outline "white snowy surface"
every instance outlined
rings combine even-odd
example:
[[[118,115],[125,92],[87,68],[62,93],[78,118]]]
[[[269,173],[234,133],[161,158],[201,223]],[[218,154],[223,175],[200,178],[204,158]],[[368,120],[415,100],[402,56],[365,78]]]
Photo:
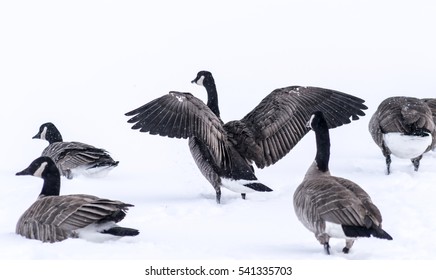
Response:
[[[13,260],[262,260],[436,260],[436,152],[427,153],[422,160],[419,172],[414,172],[410,161],[393,157],[390,176],[385,175],[385,159],[366,129],[371,115],[382,100],[392,95],[406,95],[418,97],[436,97],[436,45],[434,41],[435,8],[430,1],[228,1],[188,1],[4,1],[0,3],[0,120],[1,124],[0,195],[0,260]],[[367,191],[382,212],[384,228],[394,240],[358,239],[348,255],[342,254],[343,240],[331,240],[332,256],[325,255],[322,247],[297,219],[292,206],[292,195],[315,156],[315,136],[311,131],[285,158],[273,166],[255,171],[259,180],[274,190],[270,193],[249,193],[245,201],[236,193],[223,189],[222,204],[216,205],[214,190],[203,177],[191,157],[186,140],[164,138],[131,130],[125,113],[173,90],[190,92],[206,101],[205,89],[190,83],[199,70],[211,70],[217,84],[222,120],[227,121],[241,118],[259,103],[262,98],[276,88],[293,85],[317,86],[338,90],[366,99],[366,117],[331,131],[332,146],[330,168],[333,175],[351,179]],[[52,121],[59,129],[65,141],[80,141],[107,149],[120,164],[104,178],[62,179],[61,194],[85,193],[135,204],[120,224],[140,230],[140,236],[102,243],[73,239],[54,244],[46,244],[14,234],[16,221],[39,194],[42,184],[39,178],[14,176],[41,153],[47,142],[33,139],[41,123]]]

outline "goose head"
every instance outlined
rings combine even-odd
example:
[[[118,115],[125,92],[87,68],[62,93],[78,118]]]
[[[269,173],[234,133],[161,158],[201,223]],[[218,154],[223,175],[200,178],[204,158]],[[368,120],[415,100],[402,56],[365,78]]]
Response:
[[[55,164],[51,158],[47,157],[40,157],[36,159],[28,166],[28,167],[21,171],[16,173],[17,176],[28,175],[39,177],[44,179],[50,176],[51,175],[56,175],[60,176],[57,168]]]
[[[62,142],[62,137],[59,131],[53,123],[49,122],[48,122],[41,125],[38,132],[35,136],[32,137],[32,139],[37,139],[46,140],[50,142],[48,143],[58,142]]]
[[[190,82],[202,86],[213,84],[214,84],[214,79],[212,75],[209,71],[199,71],[195,79]]]

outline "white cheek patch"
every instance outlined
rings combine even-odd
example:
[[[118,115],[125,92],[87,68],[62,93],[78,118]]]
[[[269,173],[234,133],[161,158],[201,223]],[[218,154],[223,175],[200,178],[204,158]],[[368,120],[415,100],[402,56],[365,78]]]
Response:
[[[42,177],[42,172],[44,171],[47,164],[47,162],[43,162],[38,169],[34,172],[33,176],[38,177]]]
[[[197,80],[196,84],[202,86],[203,86],[204,78],[206,77],[202,76]]]
[[[308,122],[306,123],[306,127],[311,128],[313,127],[311,125],[313,120],[315,116],[314,113],[310,118]]]
[[[46,140],[47,127],[44,127],[42,132],[41,133],[40,139],[45,140]]]

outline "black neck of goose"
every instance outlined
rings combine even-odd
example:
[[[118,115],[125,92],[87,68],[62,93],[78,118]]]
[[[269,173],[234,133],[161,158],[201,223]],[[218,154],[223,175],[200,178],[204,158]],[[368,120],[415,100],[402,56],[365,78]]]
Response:
[[[58,128],[54,128],[47,131],[46,138],[50,145],[51,144],[57,142],[61,142],[63,141],[62,137],[60,133],[57,129]]]
[[[316,138],[317,151],[315,159],[318,168],[321,172],[325,172],[329,171],[328,164],[329,164],[330,150],[330,144],[329,131],[326,123],[322,125],[315,130]]]
[[[212,111],[216,116],[220,118],[220,113],[218,103],[218,96],[216,87],[215,83],[213,79],[205,79],[204,83],[203,84],[206,89],[208,96],[208,100],[207,105]]]
[[[42,189],[40,196],[59,196],[60,192],[60,188],[61,180],[59,171],[58,171],[56,167],[56,170],[51,170],[46,174],[44,175],[43,179],[44,181]]]

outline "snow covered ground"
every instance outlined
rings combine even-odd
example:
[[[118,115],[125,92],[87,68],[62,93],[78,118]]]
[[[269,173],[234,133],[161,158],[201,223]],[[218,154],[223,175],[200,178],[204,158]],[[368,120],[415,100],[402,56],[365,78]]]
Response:
[[[0,3],[0,93],[0,120],[2,129],[0,175],[0,260],[62,259],[67,260],[152,260],[260,260],[436,260],[436,203],[436,151],[425,154],[419,172],[414,172],[411,162],[393,157],[392,175],[386,176],[383,156],[370,137],[367,126],[371,115],[384,98],[395,95],[435,97],[436,49],[433,33],[435,7],[424,1],[404,2],[330,1],[239,1],[212,3],[191,0],[187,1],[77,1],[66,3],[55,1],[17,1]],[[223,189],[222,204],[217,206],[213,189],[200,173],[192,159],[185,140],[162,138],[131,130],[124,113],[172,90],[188,91],[205,100],[205,89],[189,83],[203,69],[213,72],[218,87],[221,115],[224,121],[242,118],[267,94],[276,88],[292,85],[308,85],[336,89],[366,99],[367,115],[360,120],[331,131],[332,150],[330,166],[332,174],[353,180],[365,189],[382,212],[384,228],[395,240],[359,239],[348,255],[342,254],[343,240],[331,240],[332,255],[326,256],[315,238],[296,218],[292,205],[292,195],[315,156],[314,133],[310,133],[282,160],[271,167],[256,171],[257,177],[275,192],[250,194],[245,201],[237,194]],[[14,233],[16,221],[39,194],[42,182],[39,178],[14,176],[40,154],[47,142],[31,139],[41,124],[48,121],[55,123],[66,141],[75,140],[106,148],[121,164],[104,178],[92,179],[83,177],[72,180],[62,179],[61,194],[86,193],[135,204],[121,224],[140,229],[140,236],[104,243],[93,243],[76,239],[50,245],[22,238]]]

